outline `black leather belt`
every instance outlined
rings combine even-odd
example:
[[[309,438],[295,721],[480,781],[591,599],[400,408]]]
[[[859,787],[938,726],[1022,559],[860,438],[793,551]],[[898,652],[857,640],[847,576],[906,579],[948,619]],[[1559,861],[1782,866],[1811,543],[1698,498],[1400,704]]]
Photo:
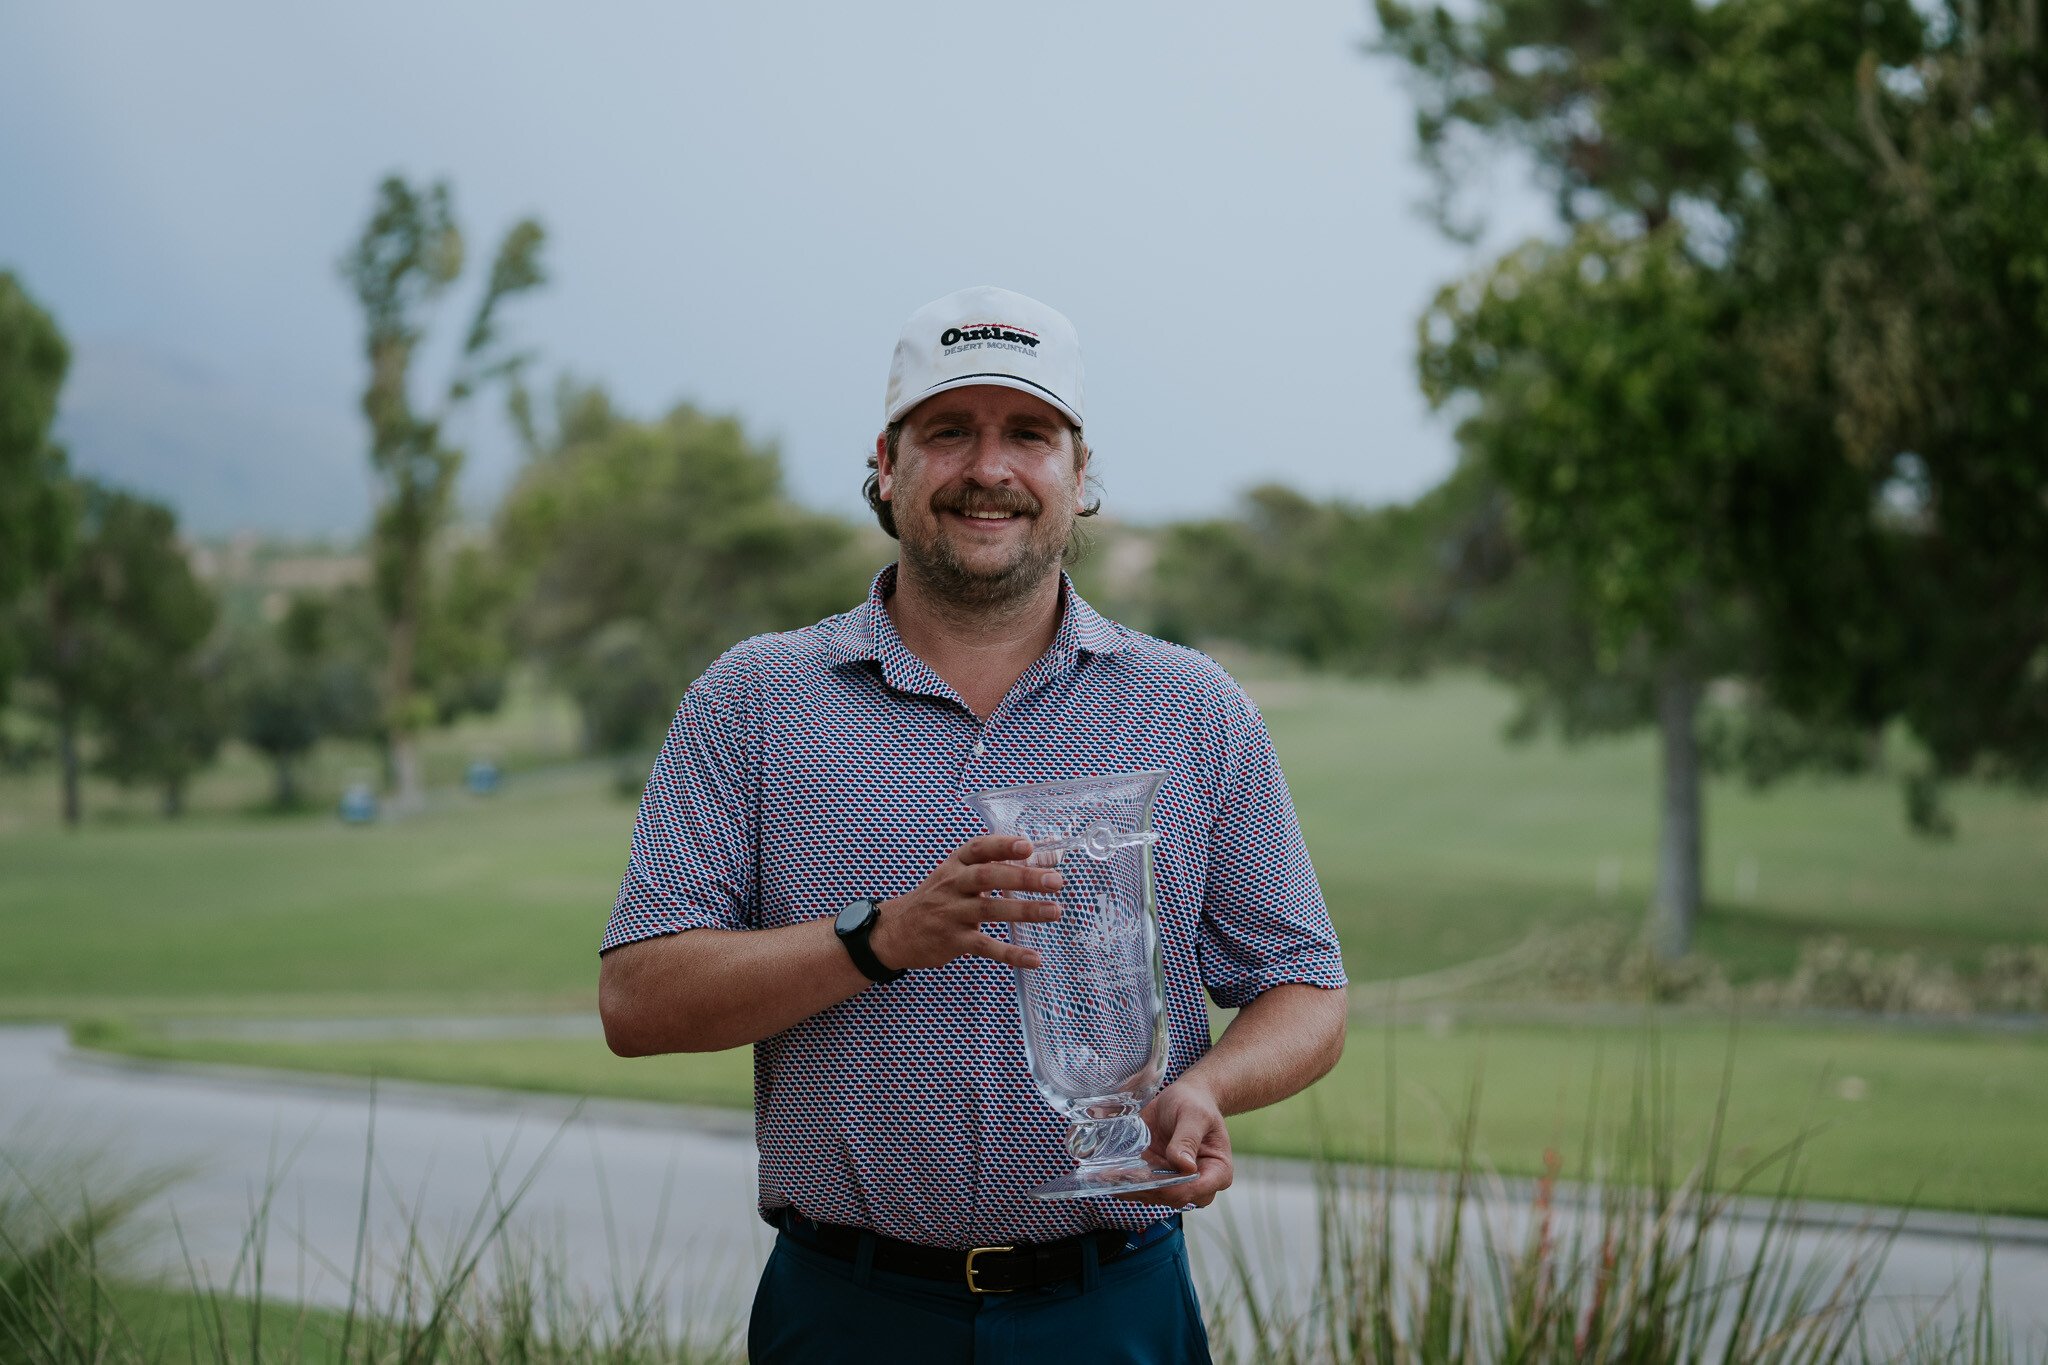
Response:
[[[1048,1286],[1079,1277],[1083,1272],[1084,1244],[1093,1241],[1099,1264],[1107,1264],[1162,1239],[1181,1222],[1177,1214],[1141,1231],[1109,1229],[1044,1243],[1025,1242],[974,1248],[943,1248],[902,1241],[852,1226],[815,1222],[791,1207],[777,1212],[772,1222],[804,1246],[848,1262],[857,1259],[862,1237],[873,1237],[872,1268],[933,1280],[962,1283],[975,1293],[1007,1293]]]

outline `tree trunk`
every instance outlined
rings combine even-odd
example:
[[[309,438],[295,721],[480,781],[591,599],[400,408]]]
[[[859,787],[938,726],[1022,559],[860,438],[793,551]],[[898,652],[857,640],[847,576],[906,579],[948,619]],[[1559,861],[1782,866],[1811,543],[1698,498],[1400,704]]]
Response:
[[[75,707],[61,703],[58,710],[59,746],[62,795],[62,816],[66,825],[75,828],[81,820],[80,770],[77,737],[77,720]]]
[[[164,778],[162,808],[164,817],[174,819],[182,815],[184,808],[184,789],[185,779],[183,774],[169,775]]]
[[[416,813],[424,807],[424,786],[417,736],[409,731],[401,730],[393,733],[390,751],[394,781],[393,812],[400,814]]]
[[[1703,807],[1701,766],[1696,723],[1703,688],[1688,660],[1667,661],[1658,678],[1657,703],[1663,777],[1657,876],[1649,923],[1650,939],[1658,956],[1666,961],[1683,957],[1691,948],[1694,927],[1702,900]]]
[[[394,814],[413,814],[424,806],[423,780],[412,713],[413,673],[419,615],[420,587],[418,571],[410,571],[401,595],[400,610],[391,620],[386,688],[388,710],[388,757],[393,790],[391,808]]]
[[[274,803],[278,809],[283,810],[297,806],[298,796],[291,756],[286,754],[278,754],[273,756],[275,781],[274,790]]]

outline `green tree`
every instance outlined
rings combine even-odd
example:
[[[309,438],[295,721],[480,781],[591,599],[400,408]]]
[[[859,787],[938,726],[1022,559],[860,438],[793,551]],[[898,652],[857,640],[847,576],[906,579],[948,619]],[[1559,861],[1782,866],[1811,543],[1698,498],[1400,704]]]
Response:
[[[94,767],[125,786],[149,780],[160,785],[164,815],[174,818],[183,813],[189,778],[213,763],[229,730],[230,716],[222,688],[226,664],[220,651],[203,649],[183,658],[171,660],[150,678],[148,685],[107,700],[99,709],[97,729],[100,750]]]
[[[797,508],[784,494],[778,456],[748,438],[737,421],[679,406],[657,422],[638,421],[619,414],[601,389],[564,381],[555,395],[553,430],[539,433],[529,408],[536,452],[500,509],[497,540],[517,582],[516,638],[577,701],[592,748],[625,755],[659,737],[687,684],[725,647],[751,634],[810,623],[857,600],[864,579],[855,534],[846,523]]]
[[[203,722],[186,723],[180,691],[195,654],[212,629],[217,609],[211,595],[191,572],[168,507],[86,479],[62,484],[56,501],[65,518],[63,562],[23,598],[17,614],[31,674],[43,684],[58,737],[64,819],[75,827],[81,816],[82,738],[88,726],[99,727],[108,765],[119,774],[157,777],[176,787],[210,752]],[[168,688],[170,715],[160,722],[145,717],[159,690]]]
[[[1700,900],[1702,845],[1700,714],[1706,680],[1753,666],[1740,624],[1751,571],[1738,525],[1774,466],[1799,456],[1787,443],[1803,434],[1778,421],[1755,350],[1743,344],[1742,299],[1718,275],[1687,260],[1671,228],[1627,239],[1585,226],[1565,245],[1531,244],[1512,254],[1479,280],[1444,291],[1425,320],[1424,387],[1437,404],[1471,396],[1459,440],[1510,496],[1518,539],[1561,574],[1590,629],[1598,666],[1586,673],[1557,668],[1529,676],[1597,691],[1610,702],[1647,702],[1660,737],[1663,780],[1654,924],[1660,949],[1675,956],[1686,951]],[[1576,699],[1559,710],[1588,710]]]
[[[373,592],[353,585],[325,595],[302,594],[291,601],[279,629],[289,655],[310,662],[319,697],[319,726],[323,738],[383,744],[383,711],[380,689],[385,633]]]
[[[27,293],[13,273],[0,270],[0,609],[61,558],[63,521],[57,499],[64,468],[63,453],[49,438],[59,393],[68,365],[68,349],[54,321]],[[0,631],[0,703],[5,701],[13,671],[20,666],[19,645],[13,631]]]
[[[1818,305],[1804,244],[1840,225],[1854,203],[1841,174],[1815,166],[1815,149],[1858,137],[1857,76],[1867,56],[1886,61],[1915,50],[1923,25],[1907,0],[1884,0],[1848,11],[1813,0],[1621,0],[1489,0],[1453,9],[1378,0],[1381,51],[1404,61],[1414,81],[1424,156],[1438,173],[1440,219],[1456,231],[1455,197],[1476,157],[1500,145],[1524,155],[1552,190],[1565,237],[1526,245],[1439,296],[1423,321],[1423,382],[1433,401],[1459,409],[1464,456],[1507,495],[1512,535],[1585,621],[1593,667],[1566,658],[1524,677],[1592,691],[1539,711],[1655,723],[1661,739],[1663,800],[1652,930],[1661,952],[1684,951],[1701,902],[1701,702],[1705,680],[1728,671],[1755,679],[1769,714],[1798,713],[1826,726],[1877,721],[1868,683],[1886,629],[1869,572],[1885,562],[1882,534],[1869,515],[1873,480],[1840,460],[1816,333]]]
[[[395,175],[382,182],[371,217],[341,268],[363,312],[369,376],[362,405],[371,433],[371,462],[381,493],[373,530],[376,585],[389,632],[385,670],[385,730],[399,809],[412,808],[422,799],[416,733],[434,717],[435,701],[418,688],[423,630],[431,612],[434,541],[449,516],[463,452],[449,441],[449,423],[485,386],[515,377],[527,357],[506,347],[498,313],[509,300],[542,284],[542,227],[531,218],[518,222],[501,241],[446,384],[432,404],[420,408],[412,397],[413,372],[432,314],[463,271],[465,248],[445,181],[417,190]]]
[[[416,661],[416,688],[432,701],[434,722],[446,725],[467,712],[494,712],[503,700],[511,658],[510,635],[513,580],[491,546],[465,545],[447,557],[421,626]]]
[[[376,683],[375,608],[351,591],[328,595],[302,594],[292,597],[276,624],[249,626],[236,633],[228,648],[227,687],[239,737],[271,761],[273,778],[272,806],[284,811],[302,804],[299,767],[322,739],[380,739],[382,719]]]
[[[658,738],[678,700],[676,667],[660,639],[644,620],[620,619],[599,627],[582,645],[575,657],[556,669],[556,676],[565,681],[577,704],[587,748],[615,759],[614,786],[621,795],[637,795],[645,779],[645,752]]]
[[[1857,71],[1855,135],[1813,150],[1815,167],[1861,192],[1854,220],[1830,233],[1809,232],[1786,247],[1819,281],[1826,358],[1844,461],[1882,486],[1881,511],[1891,527],[1889,577],[1879,585],[1896,630],[1872,670],[1877,704],[1904,717],[1931,754],[1930,779],[1974,774],[2048,785],[2048,328],[2048,43],[2032,0],[1961,0],[1929,7],[1923,45],[1906,60],[1873,54]]]
[[[1173,524],[1159,536],[1149,606],[1154,631],[1179,640],[1228,639],[1295,658],[1314,667],[1409,678],[1456,654],[1445,632],[1458,602],[1445,554],[1474,511],[1475,483],[1457,476],[1411,504],[1373,508],[1313,500],[1281,485],[1262,485],[1247,491],[1233,517]]]
[[[240,737],[270,761],[273,775],[272,806],[280,811],[299,806],[298,763],[315,748],[322,735],[321,696],[315,679],[282,649],[260,643],[245,646],[236,668],[235,706]]]

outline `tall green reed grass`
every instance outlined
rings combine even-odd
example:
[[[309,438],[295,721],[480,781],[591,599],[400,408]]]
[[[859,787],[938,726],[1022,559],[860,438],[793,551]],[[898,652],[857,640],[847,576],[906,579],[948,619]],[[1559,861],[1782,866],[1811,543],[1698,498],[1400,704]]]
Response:
[[[1490,1172],[1475,1145],[1482,1084],[1476,1077],[1456,1123],[1456,1165],[1421,1181],[1398,1167],[1393,1034],[1387,1033],[1387,1088],[1378,1164],[1361,1166],[1320,1159],[1313,1163],[1317,1214],[1314,1285],[1305,1299],[1277,1297],[1265,1271],[1274,1249],[1232,1215],[1223,1227],[1224,1274],[1206,1297],[1219,1358],[1275,1365],[1449,1365],[1450,1361],[1817,1365],[1883,1360],[2000,1363],[2024,1358],[1995,1315],[1988,1245],[1982,1277],[1910,1317],[1875,1296],[1880,1275],[1909,1212],[1822,1235],[1800,1195],[1801,1157],[1822,1128],[1809,1121],[1799,1134],[1738,1170],[1729,1170],[1726,1123],[1738,1035],[1733,1028],[1710,1128],[1689,1146],[1674,1117],[1675,1076],[1661,1058],[1651,1017],[1618,1123],[1602,1127],[1599,1068],[1575,1173],[1567,1180],[1563,1155],[1547,1148],[1540,1179],[1509,1183]],[[1404,1207],[1412,1227],[1396,1233]]]
[[[269,1240],[272,1208],[290,1161],[266,1180],[224,1279],[203,1275],[175,1217],[170,1228],[183,1254],[182,1278],[143,1280],[132,1271],[137,1227],[149,1203],[175,1183],[176,1172],[110,1179],[102,1162],[41,1162],[0,1153],[0,1365],[656,1365],[707,1365],[739,1359],[738,1330],[732,1323],[709,1331],[671,1328],[678,1300],[702,1289],[674,1288],[655,1275],[660,1232],[636,1271],[626,1266],[613,1235],[609,1285],[597,1295],[583,1289],[564,1252],[513,1222],[515,1213],[573,1119],[567,1120],[520,1178],[509,1179],[503,1158],[491,1165],[486,1196],[450,1236],[433,1237],[417,1212],[405,1212],[395,1246],[373,1248],[374,1100],[354,1241],[346,1266],[313,1247],[314,1259],[346,1288],[341,1307],[319,1307],[275,1299]]]
[[[1620,1124],[1588,1131],[1571,1178],[1555,1152],[1534,1184],[1511,1185],[1490,1173],[1474,1143],[1481,1085],[1476,1080],[1458,1123],[1460,1160],[1429,1183],[1398,1172],[1391,1080],[1380,1167],[1314,1163],[1315,1265],[1305,1297],[1275,1287],[1270,1250],[1226,1213],[1223,1281],[1204,1286],[1217,1359],[1271,1365],[1448,1365],[1452,1362],[1824,1365],[1882,1359],[1991,1365],[2021,1358],[1994,1316],[1989,1273],[1935,1311],[1907,1320],[1881,1310],[1873,1291],[1902,1221],[1849,1230],[1824,1255],[1800,1246],[1799,1158],[1812,1130],[1738,1171],[1724,1171],[1728,1070],[1712,1126],[1689,1155],[1672,1117],[1673,1077],[1658,1061],[1653,1036],[1636,1062]],[[394,1253],[371,1247],[374,1138],[367,1146],[356,1238],[347,1265],[322,1260],[348,1291],[335,1310],[269,1301],[269,1210],[279,1179],[269,1181],[224,1283],[205,1279],[187,1254],[183,1283],[142,1290],[123,1270],[139,1212],[166,1187],[169,1176],[111,1179],[86,1168],[55,1173],[15,1159],[0,1163],[0,1365],[631,1365],[739,1360],[743,1299],[709,1335],[674,1330],[677,1289],[654,1275],[655,1245],[632,1272],[612,1240],[609,1290],[591,1296],[564,1256],[515,1225],[513,1216],[554,1144],[516,1182],[494,1165],[488,1195],[454,1237],[435,1245],[412,1216]]]

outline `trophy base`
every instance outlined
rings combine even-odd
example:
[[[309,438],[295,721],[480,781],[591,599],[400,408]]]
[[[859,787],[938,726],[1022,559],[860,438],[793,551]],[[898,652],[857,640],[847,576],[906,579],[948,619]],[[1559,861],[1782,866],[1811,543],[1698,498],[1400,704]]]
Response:
[[[1197,1173],[1140,1165],[1109,1167],[1092,1171],[1081,1170],[1038,1186],[1028,1193],[1036,1199],[1052,1201],[1108,1196],[1167,1187],[1194,1180]]]

